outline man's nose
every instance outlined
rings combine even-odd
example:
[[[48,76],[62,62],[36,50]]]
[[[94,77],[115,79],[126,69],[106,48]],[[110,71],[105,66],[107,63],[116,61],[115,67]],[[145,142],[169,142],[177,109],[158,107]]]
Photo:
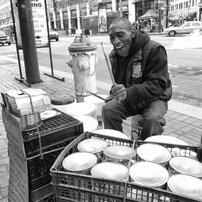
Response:
[[[120,41],[121,40],[117,37],[114,37],[113,43],[116,44],[118,44]]]

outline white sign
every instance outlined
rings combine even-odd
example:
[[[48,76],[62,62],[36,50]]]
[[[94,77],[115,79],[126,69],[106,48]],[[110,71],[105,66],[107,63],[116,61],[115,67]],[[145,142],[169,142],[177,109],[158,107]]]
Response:
[[[39,47],[44,47],[48,46],[48,40],[47,23],[45,9],[45,0],[31,0],[32,11],[34,27],[35,32],[36,46]],[[15,22],[17,38],[19,47],[22,48],[22,42],[20,29],[19,16],[17,5],[17,0],[13,0],[13,6]]]
[[[36,40],[36,45],[37,47],[41,47],[48,46],[48,40],[47,25],[45,9],[45,0],[31,0],[32,11],[34,27]]]

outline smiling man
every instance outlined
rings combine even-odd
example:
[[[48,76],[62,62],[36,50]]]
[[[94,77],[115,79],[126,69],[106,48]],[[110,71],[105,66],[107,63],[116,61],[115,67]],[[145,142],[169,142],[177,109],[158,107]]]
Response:
[[[114,129],[122,132],[122,124],[123,120],[130,116],[139,115],[134,125],[137,128],[142,127],[142,132],[140,138],[143,140],[150,136],[161,134],[164,130],[163,127],[166,124],[164,116],[167,113],[168,103],[172,96],[172,87],[168,71],[167,54],[165,48],[160,44],[154,41],[152,41],[147,33],[143,31],[135,30],[129,20],[125,18],[116,18],[111,24],[109,30],[110,41],[114,48],[109,56],[112,67],[112,70],[116,84],[111,88],[110,95],[113,99],[107,102],[103,107],[102,114],[105,129]]]

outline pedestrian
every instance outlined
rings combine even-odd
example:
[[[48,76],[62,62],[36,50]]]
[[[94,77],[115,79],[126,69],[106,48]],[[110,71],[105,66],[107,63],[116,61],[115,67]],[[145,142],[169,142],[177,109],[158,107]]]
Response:
[[[172,88],[168,70],[167,55],[165,48],[160,44],[150,39],[149,35],[143,31],[133,29],[132,25],[128,19],[124,18],[117,18],[112,21],[109,30],[110,41],[113,46],[113,49],[109,56],[112,68],[114,79],[116,84],[112,86],[109,97],[113,98],[108,101],[103,107],[102,114],[104,126],[107,129],[112,129],[122,131],[122,126],[123,120],[131,116],[138,115],[139,118],[134,125],[142,128],[141,139],[143,140],[150,136],[162,134],[164,130],[163,127],[166,124],[164,116],[167,112],[168,106],[168,102],[172,96]]]

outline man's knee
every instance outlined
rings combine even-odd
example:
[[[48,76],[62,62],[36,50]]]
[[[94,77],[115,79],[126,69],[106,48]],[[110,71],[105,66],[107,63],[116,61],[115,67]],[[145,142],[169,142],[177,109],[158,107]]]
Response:
[[[140,124],[142,128],[141,135],[141,139],[144,140],[149,137],[152,136],[157,135],[161,135],[163,133],[164,129],[160,122],[159,122],[155,119],[143,119],[142,123],[140,123]]]
[[[154,120],[158,122],[158,124],[159,122],[161,126],[165,126],[166,125],[166,121],[163,115],[158,114],[160,113],[150,112],[152,113],[147,113],[143,115],[143,118],[146,119]]]

